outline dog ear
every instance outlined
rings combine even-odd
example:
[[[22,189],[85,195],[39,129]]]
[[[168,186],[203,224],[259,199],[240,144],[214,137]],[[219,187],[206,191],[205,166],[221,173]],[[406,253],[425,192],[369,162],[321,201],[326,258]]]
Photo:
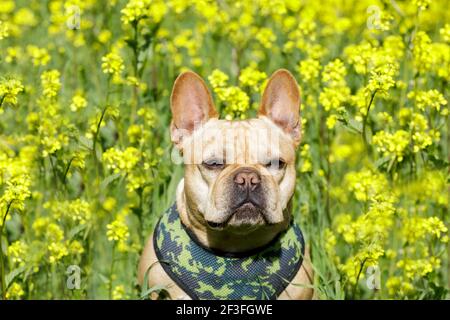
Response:
[[[258,114],[269,118],[293,138],[295,145],[299,145],[301,138],[301,131],[300,108],[301,101],[299,87],[293,75],[287,70],[283,69],[279,69],[270,77],[263,94],[262,100]]]
[[[180,73],[174,84],[171,96],[171,109],[172,113],[171,132],[171,140],[179,149],[183,138],[192,134],[197,127],[211,118],[218,117],[211,95],[206,85],[200,76],[191,71]]]

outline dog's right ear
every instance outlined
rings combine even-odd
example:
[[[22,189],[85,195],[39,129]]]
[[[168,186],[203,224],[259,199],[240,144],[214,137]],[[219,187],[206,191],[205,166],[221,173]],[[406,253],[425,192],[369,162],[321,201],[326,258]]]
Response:
[[[179,75],[174,84],[171,96],[171,103],[172,119],[170,131],[171,131],[171,140],[177,147],[181,149],[181,143],[184,138],[192,134],[196,128],[207,121],[211,118],[218,117],[211,95],[206,85],[200,76],[191,71],[186,71]]]

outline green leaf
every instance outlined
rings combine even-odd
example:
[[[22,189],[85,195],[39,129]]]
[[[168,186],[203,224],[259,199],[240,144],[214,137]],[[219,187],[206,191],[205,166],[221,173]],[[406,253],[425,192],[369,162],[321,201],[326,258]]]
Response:
[[[78,140],[79,140],[80,144],[84,147],[90,150],[92,150],[93,146],[93,142],[92,140],[87,138],[84,136],[80,136]]]
[[[380,158],[375,161],[374,165],[378,168],[382,167],[384,165],[389,162],[390,158],[389,156],[385,156],[385,157]]]
[[[449,162],[448,162],[445,160],[437,158],[435,155],[429,155],[429,160],[432,162],[436,169],[446,169],[450,166]]]
[[[107,186],[113,181],[121,176],[121,174],[119,173],[114,174],[110,175],[103,180],[100,185],[100,188],[101,190],[106,189]]]
[[[349,122],[349,127],[353,129],[359,133],[362,133],[362,123],[358,121],[357,121],[354,119],[350,119]]]
[[[355,132],[359,134],[362,134],[362,123],[355,120],[356,119],[351,119],[347,120],[346,118],[339,118],[338,121],[340,121],[344,127],[348,129],[350,131]]]
[[[104,284],[108,284],[110,282],[109,278],[104,275],[101,273],[97,274],[99,275],[99,277]]]
[[[156,285],[158,286],[154,286],[142,292],[140,298],[143,299],[147,299],[150,294],[154,292],[160,293],[161,292],[167,292],[167,287],[162,285]]]
[[[5,280],[6,284],[6,288],[8,288],[11,283],[12,283],[15,278],[26,270],[26,266],[22,266],[12,270],[11,272],[6,275]]]
[[[70,230],[68,236],[69,240],[73,238],[75,236],[80,232],[86,229],[86,224],[82,224],[75,227]]]

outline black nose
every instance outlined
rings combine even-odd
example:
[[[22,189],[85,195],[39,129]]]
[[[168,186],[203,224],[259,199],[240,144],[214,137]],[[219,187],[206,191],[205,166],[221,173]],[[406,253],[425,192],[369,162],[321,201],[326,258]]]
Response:
[[[261,178],[259,174],[255,169],[249,168],[245,168],[241,169],[236,173],[234,177],[234,181],[237,186],[243,190],[248,190],[252,191],[256,189],[260,184],[261,182]]]

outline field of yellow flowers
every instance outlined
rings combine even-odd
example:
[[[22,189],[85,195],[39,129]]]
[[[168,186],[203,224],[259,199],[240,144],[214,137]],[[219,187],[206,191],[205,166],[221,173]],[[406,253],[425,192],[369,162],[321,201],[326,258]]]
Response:
[[[299,151],[297,192],[294,201],[294,214],[301,224],[310,246],[315,273],[315,287],[320,299],[444,299],[449,297],[448,179],[449,159],[450,4],[448,0],[254,0],[0,0],[0,290],[4,299],[138,299],[165,288],[138,288],[136,281],[136,266],[144,242],[159,215],[174,201],[175,188],[184,170],[175,162],[169,136],[169,94],[176,75],[189,68],[206,78],[222,115],[228,119],[253,117],[267,77],[277,68],[289,68],[298,80],[302,91],[303,140]]]

